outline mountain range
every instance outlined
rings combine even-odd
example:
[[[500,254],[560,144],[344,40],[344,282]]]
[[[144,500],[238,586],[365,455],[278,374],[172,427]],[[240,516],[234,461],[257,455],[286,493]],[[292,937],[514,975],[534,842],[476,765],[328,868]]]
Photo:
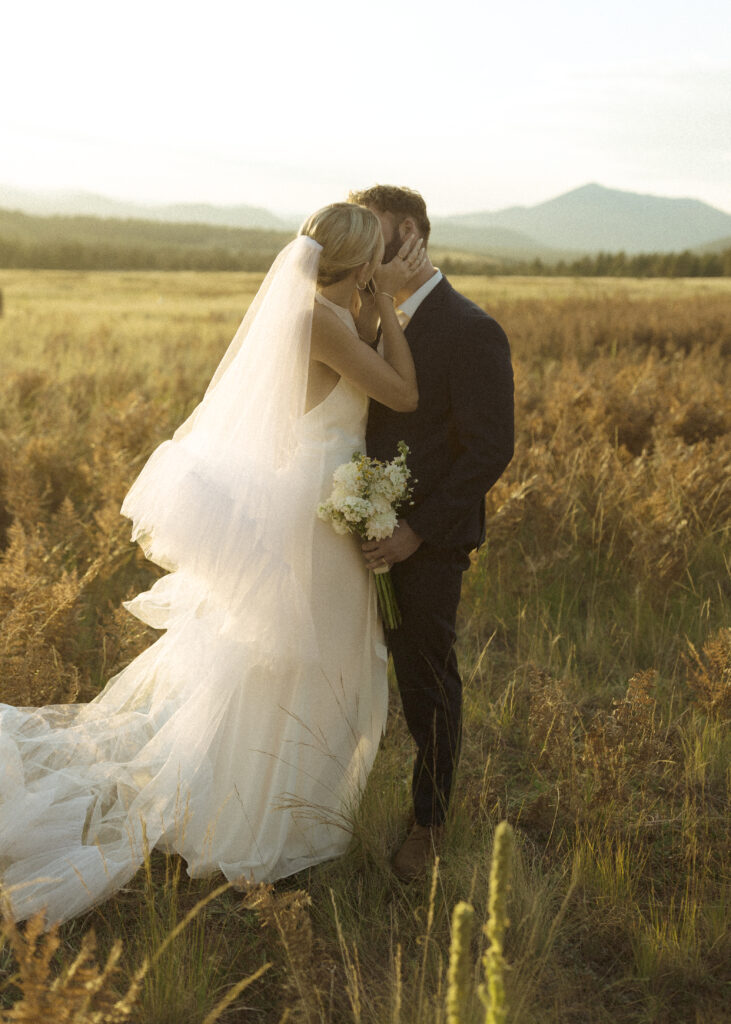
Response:
[[[517,206],[494,212],[462,214],[448,219],[444,229],[453,233],[456,227],[473,232],[476,238],[485,230],[506,229],[537,244],[559,249],[571,249],[587,252],[624,250],[629,253],[681,251],[710,244],[731,234],[731,215],[696,199],[667,198],[611,189],[595,184],[588,184],[532,207]]]
[[[658,197],[613,189],[589,183],[535,206],[515,206],[500,210],[477,212],[432,218],[432,242],[443,248],[507,257],[556,259],[598,252],[662,252],[702,249],[709,251],[723,248],[731,235],[731,215],[699,200]],[[0,186],[0,207],[36,215],[80,215],[126,220],[131,219],[180,224],[199,224],[293,232],[302,218],[280,215],[260,207],[245,205],[220,206],[209,204],[148,205],[121,201],[85,192],[35,192]]]

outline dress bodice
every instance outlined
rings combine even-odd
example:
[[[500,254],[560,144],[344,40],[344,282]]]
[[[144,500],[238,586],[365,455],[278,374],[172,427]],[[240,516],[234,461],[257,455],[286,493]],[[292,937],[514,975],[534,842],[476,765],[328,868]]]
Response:
[[[344,459],[348,460],[354,450],[363,450],[368,408],[368,395],[341,376],[333,389],[321,402],[306,413],[300,422],[300,439],[307,444],[312,443],[323,444],[342,450]],[[350,312],[317,292],[315,300],[333,311],[353,334],[355,344],[360,344],[354,320]]]

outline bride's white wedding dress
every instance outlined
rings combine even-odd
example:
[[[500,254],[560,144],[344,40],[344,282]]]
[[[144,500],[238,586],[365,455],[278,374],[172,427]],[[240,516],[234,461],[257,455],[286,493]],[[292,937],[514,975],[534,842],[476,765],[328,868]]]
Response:
[[[298,407],[283,463],[272,448],[256,463],[262,439],[251,445],[238,430],[224,392],[229,379],[232,401],[240,403],[242,382],[229,372],[241,355],[230,351],[210,404],[227,429],[219,435],[206,420],[206,400],[176,437],[155,452],[123,505],[147,554],[173,571],[127,605],[136,616],[165,632],[88,704],[19,709],[0,704],[0,876],[5,912],[20,920],[45,907],[48,923],[71,917],[112,894],[129,880],[153,846],[182,854],[192,876],[219,870],[229,879],[274,880],[342,853],[350,841],[349,818],[373,762],[387,713],[386,661],[372,584],[355,538],[341,536],[316,516],[316,507],[330,492],[333,470],[363,446],[368,399],[342,378],[321,404],[305,414],[297,382]],[[310,317],[297,331],[309,335],[313,291],[311,267],[300,305]],[[351,314],[319,297],[355,332]],[[167,486],[176,500],[156,505]],[[269,296],[287,307],[275,284]],[[300,373],[309,349],[298,354]]]

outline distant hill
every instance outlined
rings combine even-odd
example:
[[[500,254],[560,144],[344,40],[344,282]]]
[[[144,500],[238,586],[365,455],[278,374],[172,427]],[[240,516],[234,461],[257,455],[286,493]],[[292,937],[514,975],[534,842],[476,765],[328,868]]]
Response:
[[[665,198],[611,189],[595,184],[589,184],[532,207],[512,207],[498,211],[460,215],[450,218],[450,222],[477,231],[500,228],[523,233],[538,245],[589,252],[615,252],[624,250],[629,253],[682,251],[711,243],[731,233],[731,215],[698,200]]]
[[[195,223],[244,228],[258,228],[272,230],[287,230],[298,225],[297,219],[279,217],[267,209],[248,205],[218,206],[210,204],[143,204],[121,201],[91,193],[65,191],[37,192],[0,185],[0,207],[35,215],[89,216],[107,218],[145,220],[178,223]]]
[[[456,217],[449,218],[431,218],[432,228],[430,246],[451,248],[474,253],[489,254],[509,259],[531,259],[540,258],[549,262],[572,258],[578,254],[574,250],[560,249],[543,244],[521,231],[500,226],[475,226],[463,223]]]
[[[0,266],[75,269],[267,270],[276,254],[294,235],[291,231],[225,227],[205,224],[164,223],[159,221],[78,216],[56,216],[44,217],[0,209]]]
[[[84,243],[124,245],[157,245],[164,244],[202,247],[219,246],[239,248],[257,244],[282,246],[295,235],[293,231],[230,227],[200,223],[168,223],[154,220],[103,218],[92,216],[37,216],[0,209],[0,236],[26,242],[41,243],[72,239]]]

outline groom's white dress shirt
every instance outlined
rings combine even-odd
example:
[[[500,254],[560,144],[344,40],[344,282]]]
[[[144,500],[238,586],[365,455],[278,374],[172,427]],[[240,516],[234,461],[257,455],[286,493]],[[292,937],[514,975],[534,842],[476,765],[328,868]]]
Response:
[[[397,316],[403,329],[413,316],[421,303],[436,286],[443,277],[442,272],[436,268],[434,274],[418,289],[399,306],[396,309]]]

